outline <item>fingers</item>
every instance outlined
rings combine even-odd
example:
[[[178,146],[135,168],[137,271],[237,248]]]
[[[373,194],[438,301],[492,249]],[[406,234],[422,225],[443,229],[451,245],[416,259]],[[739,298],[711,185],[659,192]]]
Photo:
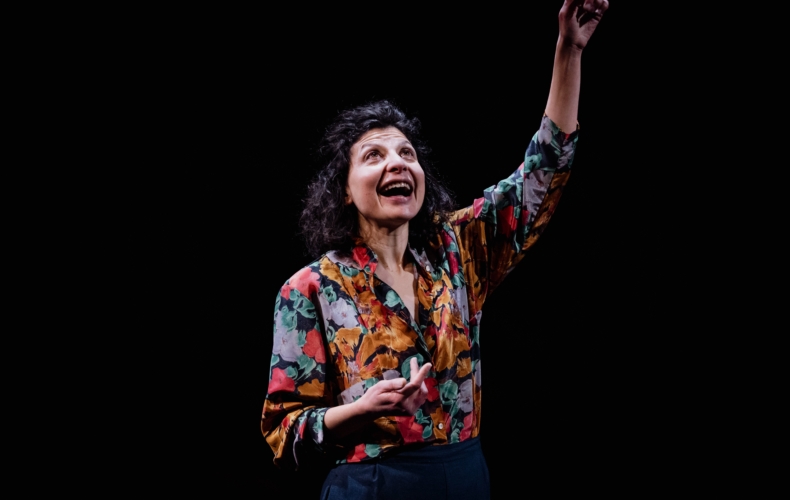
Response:
[[[585,10],[593,14],[600,15],[608,9],[609,4],[607,0],[585,0],[584,7]]]
[[[413,385],[419,387],[427,376],[432,366],[432,363],[427,363],[420,367],[418,365],[417,358],[411,358],[410,373],[411,373],[409,385]]]
[[[432,367],[432,363],[427,363],[420,367],[416,358],[411,358],[410,363],[410,380],[408,384],[404,377],[388,380],[383,380],[370,387],[359,401],[363,403],[370,414],[413,415],[428,395],[428,388],[424,381]]]
[[[424,380],[427,376],[432,366],[432,363],[427,363],[418,369],[418,363],[416,358],[412,358],[410,362],[411,379],[409,383],[402,388],[399,392],[407,397],[411,395],[415,392],[422,389],[424,385]],[[427,393],[427,387],[425,387],[425,393]]]
[[[433,364],[429,363],[425,363],[418,371],[418,364],[416,358],[411,358],[411,378],[410,383],[418,386],[419,387],[423,382],[431,368]]]
[[[577,12],[577,16],[583,15],[581,13],[587,13],[591,14],[600,15],[608,9],[609,5],[608,0],[580,0],[577,2],[571,2],[580,9]]]
[[[386,392],[399,391],[404,388],[407,384],[406,378],[399,378],[388,380],[384,380],[379,382],[372,387],[376,389],[381,392]]]
[[[565,4],[561,10],[561,17],[571,18],[575,18],[578,23],[584,17],[590,16],[595,11],[594,4],[595,0],[573,0]],[[564,11],[564,17],[562,15]]]
[[[565,4],[563,8],[571,12],[576,9],[578,9],[577,16],[582,14],[584,12],[592,14],[601,14],[607,10],[609,6],[608,0],[566,0]]]
[[[590,0],[566,0],[560,12],[566,11],[569,15],[578,9],[578,11],[584,10],[584,6],[585,2]]]

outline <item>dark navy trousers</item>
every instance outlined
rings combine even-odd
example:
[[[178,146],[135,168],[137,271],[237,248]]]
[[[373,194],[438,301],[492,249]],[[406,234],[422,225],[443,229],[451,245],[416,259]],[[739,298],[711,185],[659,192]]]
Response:
[[[341,464],[330,471],[323,485],[321,500],[353,500],[420,500],[424,499],[439,500],[490,500],[489,475],[478,437],[463,442],[445,445],[427,446],[419,449],[402,451],[394,455],[359,463]]]

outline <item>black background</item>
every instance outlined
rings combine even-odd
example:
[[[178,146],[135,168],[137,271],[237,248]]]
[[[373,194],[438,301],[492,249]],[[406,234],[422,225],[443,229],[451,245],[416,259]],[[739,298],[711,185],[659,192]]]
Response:
[[[219,487],[240,497],[280,496],[316,498],[323,471],[287,473],[276,470],[259,428],[271,352],[273,307],[277,290],[295,271],[312,260],[295,234],[304,188],[318,167],[312,156],[324,128],[339,110],[384,97],[421,119],[434,163],[462,206],[520,165],[526,146],[539,125],[549,91],[560,1],[530,5],[523,13],[482,11],[453,18],[428,19],[407,11],[309,30],[292,19],[275,30],[272,18],[260,30],[196,27],[143,45],[131,44],[123,54],[129,66],[117,75],[123,94],[116,97],[124,123],[112,141],[112,206],[118,208],[118,243],[111,253],[118,287],[109,292],[118,310],[113,321],[123,336],[122,351],[134,359],[128,366],[119,362],[123,383],[117,401],[130,422],[121,425],[120,449],[143,450],[145,458],[128,472],[131,483],[168,479],[173,491]],[[679,360],[665,357],[667,338],[661,331],[658,249],[662,228],[655,218],[653,173],[641,165],[654,100],[642,90],[650,72],[633,51],[640,38],[634,19],[620,2],[611,7],[583,54],[579,119],[581,130],[572,176],[555,215],[540,241],[484,307],[480,342],[486,369],[481,438],[491,474],[492,492],[497,499],[515,491],[596,486],[611,490],[619,477],[648,474],[641,466],[648,448],[665,439],[676,416],[663,405],[662,379]]]

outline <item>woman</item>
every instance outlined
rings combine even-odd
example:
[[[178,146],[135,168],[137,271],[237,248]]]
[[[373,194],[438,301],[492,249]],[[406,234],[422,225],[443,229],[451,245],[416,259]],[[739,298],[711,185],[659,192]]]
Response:
[[[324,483],[322,498],[402,498],[406,495],[489,498],[488,473],[479,445],[481,386],[478,336],[482,304],[542,233],[566,184],[575,149],[581,53],[608,6],[607,0],[566,0],[559,14],[560,29],[549,96],[541,126],[527,148],[524,163],[509,177],[487,190],[471,206],[452,212],[450,196],[436,179],[426,158],[426,149],[419,136],[418,123],[384,100],[341,113],[328,130],[321,150],[328,162],[311,185],[301,223],[309,248],[321,257],[292,276],[277,295],[274,322],[275,336],[267,397],[263,408],[262,431],[275,454],[275,464],[294,469],[317,457],[332,457],[337,464]]]

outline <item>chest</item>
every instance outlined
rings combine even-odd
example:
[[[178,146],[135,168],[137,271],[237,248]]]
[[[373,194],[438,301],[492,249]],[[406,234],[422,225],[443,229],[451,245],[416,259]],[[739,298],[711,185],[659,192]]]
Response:
[[[412,318],[418,322],[417,307],[418,307],[417,284],[417,279],[415,274],[411,268],[407,272],[393,273],[387,270],[381,266],[377,272],[377,276],[394,290],[397,294],[401,301],[408,310]]]

